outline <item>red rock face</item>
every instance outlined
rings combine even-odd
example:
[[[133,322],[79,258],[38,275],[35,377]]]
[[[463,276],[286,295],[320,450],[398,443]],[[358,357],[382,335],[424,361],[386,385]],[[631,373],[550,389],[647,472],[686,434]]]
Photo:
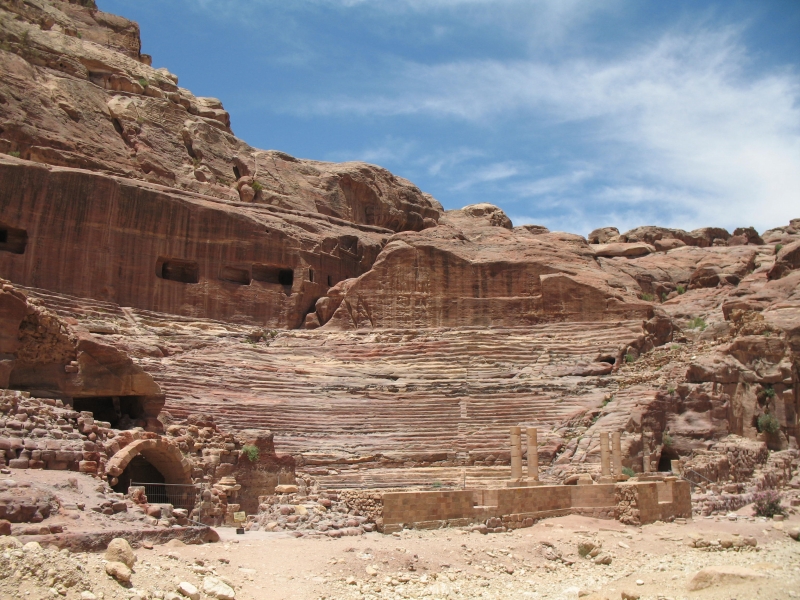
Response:
[[[209,411],[227,426],[270,428],[278,444],[335,486],[420,482],[407,468],[493,469],[508,462],[508,426],[524,423],[541,427],[541,459],[557,480],[597,466],[599,431],[622,431],[626,465],[641,471],[643,461],[687,455],[733,435],[756,439],[776,450],[795,444],[800,403],[800,219],[759,235],[753,228],[680,230],[646,225],[621,234],[614,226],[595,230],[588,238],[531,225],[515,227],[499,208],[485,203],[445,212],[435,199],[380,167],[358,163],[330,164],[252,148],[233,135],[229,116],[218,99],[195,97],[166,69],[152,70],[134,23],[77,3],[49,0],[0,6],[0,265],[0,274],[42,304],[33,306],[10,284],[0,292],[0,384],[62,397],[132,395],[144,398],[145,425],[152,428],[163,401],[179,419]],[[222,467],[255,487],[273,487],[286,462]],[[383,470],[384,476],[358,474],[355,464]],[[267,457],[275,455],[266,437],[254,435]],[[769,433],[758,423],[766,414],[779,424]],[[252,509],[257,493],[241,500]]]
[[[239,207],[219,200],[137,182],[61,168],[50,168],[0,160],[0,183],[8,193],[1,199],[4,216],[26,235],[24,253],[0,252],[0,269],[16,283],[158,311],[256,323],[285,328],[298,327],[308,311],[330,285],[368,270],[389,230],[350,225],[321,215],[299,216],[265,206]]]
[[[346,329],[393,327],[511,326],[528,325],[550,320],[649,319],[653,308],[632,293],[637,286],[633,280],[611,277],[598,266],[589,246],[581,236],[559,233],[533,234],[525,228],[508,229],[504,225],[508,218],[496,207],[476,212],[469,207],[461,211],[450,211],[441,219],[438,227],[415,233],[402,233],[391,237],[371,270],[357,279],[343,282],[328,292],[328,297],[318,302],[316,311],[319,322],[329,328]]]

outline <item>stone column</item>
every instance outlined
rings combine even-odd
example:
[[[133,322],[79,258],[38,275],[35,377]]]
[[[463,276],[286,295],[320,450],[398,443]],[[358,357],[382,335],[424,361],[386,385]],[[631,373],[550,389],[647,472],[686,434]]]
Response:
[[[681,464],[680,460],[672,460],[670,461],[671,467],[671,471],[674,475],[679,476],[681,475]]]
[[[601,464],[601,478],[607,481],[611,481],[611,469],[609,451],[609,436],[608,432],[600,432],[599,436],[600,438]]]
[[[527,430],[527,461],[528,479],[532,481],[539,481],[538,442],[538,429],[529,427]]]
[[[510,428],[511,436],[511,479],[516,481],[522,479],[522,467],[521,444],[521,428],[518,426],[514,426]]]
[[[650,461],[649,440],[649,436],[643,432],[642,435],[642,459],[643,473],[650,473]]]
[[[621,440],[621,436],[620,432],[612,432],[612,456],[614,475],[619,481],[622,476],[622,463]]]

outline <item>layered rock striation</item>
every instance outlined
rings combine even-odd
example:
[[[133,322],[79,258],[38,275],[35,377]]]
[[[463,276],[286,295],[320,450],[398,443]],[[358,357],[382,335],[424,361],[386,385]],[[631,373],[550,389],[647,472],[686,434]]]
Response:
[[[162,423],[155,418],[163,403],[176,420],[166,432],[182,452],[204,451],[199,440],[221,434],[197,415],[215,414],[215,422],[233,429],[260,429],[244,436],[267,458],[249,465],[229,458],[245,441],[222,441],[192,476],[222,487],[203,502],[216,512],[238,479],[252,489],[271,488],[290,466],[275,458],[269,431],[323,487],[368,487],[466,481],[507,477],[509,425],[539,426],[542,475],[558,481],[599,470],[599,432],[622,431],[625,466],[637,471],[667,468],[673,459],[723,480],[722,455],[733,465],[744,455],[727,445],[795,452],[800,399],[800,219],[760,234],[752,228],[680,230],[646,225],[621,234],[614,226],[595,230],[587,238],[534,225],[516,227],[498,207],[484,203],[449,211],[411,183],[379,167],[360,163],[333,164],[294,158],[279,151],[254,149],[236,137],[220,100],[196,97],[142,53],[137,24],[99,11],[91,1],[30,0],[0,3],[0,275],[9,280],[0,293],[0,385],[73,404],[78,412],[102,411],[96,398],[111,399],[114,412],[155,435]],[[784,481],[776,466],[759,481]],[[255,511],[257,492],[240,502]]]

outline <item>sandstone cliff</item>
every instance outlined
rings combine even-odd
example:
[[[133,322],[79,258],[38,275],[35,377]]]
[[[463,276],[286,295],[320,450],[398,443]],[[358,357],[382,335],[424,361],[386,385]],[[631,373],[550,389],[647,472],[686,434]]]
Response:
[[[696,469],[722,474],[723,454],[734,464],[743,453],[726,450],[735,439],[777,450],[796,447],[800,393],[800,219],[762,233],[745,226],[730,232],[714,226],[688,231],[646,225],[623,233],[609,226],[584,237],[530,225],[516,228],[497,206],[481,204],[445,212],[435,199],[380,167],[358,163],[330,164],[252,148],[232,134],[230,118],[218,99],[196,97],[142,53],[137,24],[97,10],[91,1],[0,0],[0,273],[43,308],[8,291],[0,295],[0,379],[13,387],[75,398],[81,385],[95,388],[89,395],[165,395],[168,409],[179,419],[208,411],[227,427],[271,429],[277,443],[329,486],[393,485],[462,477],[462,466],[477,480],[501,476],[508,461],[508,427],[519,423],[540,426],[542,466],[559,481],[580,471],[597,472],[600,431],[623,431],[626,466],[639,470],[706,452],[717,453]],[[149,391],[132,391],[130,378],[106,384],[116,364],[145,377]],[[245,475],[255,482],[275,478],[268,470]]]

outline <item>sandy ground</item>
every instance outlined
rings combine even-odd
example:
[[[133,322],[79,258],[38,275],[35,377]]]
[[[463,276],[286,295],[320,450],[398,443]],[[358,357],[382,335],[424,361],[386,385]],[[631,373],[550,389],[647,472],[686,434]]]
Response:
[[[621,598],[623,591],[641,599],[674,598],[741,600],[749,598],[779,599],[800,597],[800,544],[786,535],[787,528],[800,526],[800,516],[779,523],[757,520],[700,519],[684,524],[655,524],[642,527],[626,527],[614,522],[571,516],[544,521],[531,528],[500,534],[484,535],[457,530],[409,531],[396,535],[369,534],[347,538],[295,538],[288,535],[259,532],[236,535],[233,529],[220,529],[222,541],[215,544],[188,546],[174,541],[152,549],[138,548],[131,589],[122,586],[105,574],[102,554],[72,554],[71,558],[81,564],[92,590],[68,589],[66,598],[80,598],[81,591],[90,591],[98,598],[155,598],[174,592],[183,580],[202,588],[203,577],[217,576],[233,585],[237,599],[440,598]],[[750,568],[753,572],[742,583],[724,583],[691,593],[686,587],[699,570],[712,565]],[[10,576],[0,583],[0,599],[62,597],[34,582]],[[686,544],[692,532],[710,540],[751,535],[758,540],[757,550],[713,550],[692,548]],[[602,544],[602,552],[611,556],[611,565],[600,565],[578,555],[578,542],[589,540]]]

